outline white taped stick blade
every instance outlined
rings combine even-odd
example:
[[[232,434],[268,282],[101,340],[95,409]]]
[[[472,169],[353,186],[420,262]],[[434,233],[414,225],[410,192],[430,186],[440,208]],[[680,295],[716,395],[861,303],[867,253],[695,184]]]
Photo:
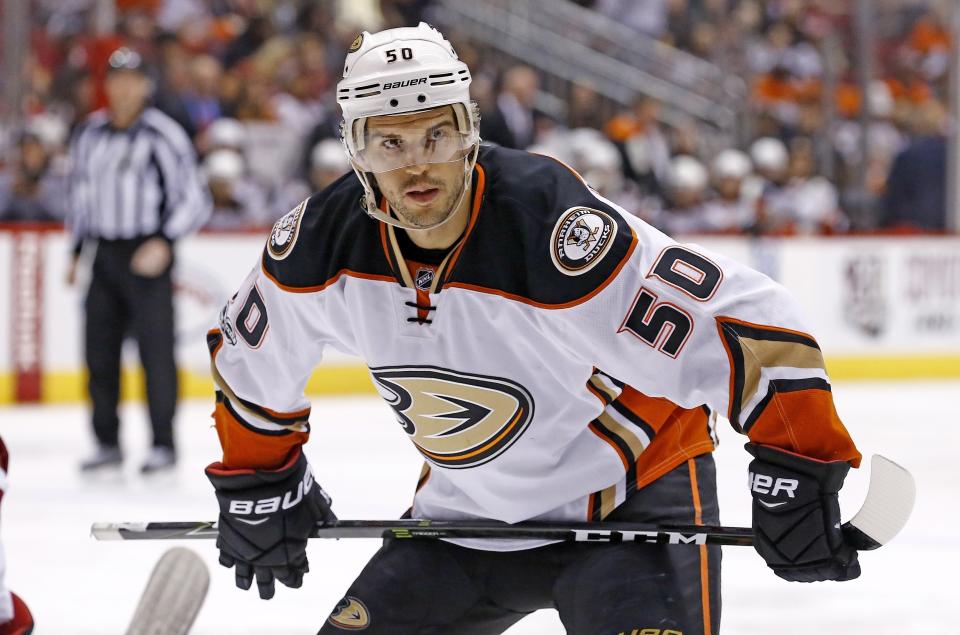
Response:
[[[209,573],[204,561],[194,552],[184,547],[176,547],[166,551],[154,568],[126,634],[131,635],[186,635],[190,630],[202,605],[209,586]]]
[[[867,496],[860,510],[848,523],[876,542],[878,546],[886,544],[898,534],[908,521],[914,505],[916,490],[914,479],[906,469],[882,456],[874,455],[871,461],[871,473]]]

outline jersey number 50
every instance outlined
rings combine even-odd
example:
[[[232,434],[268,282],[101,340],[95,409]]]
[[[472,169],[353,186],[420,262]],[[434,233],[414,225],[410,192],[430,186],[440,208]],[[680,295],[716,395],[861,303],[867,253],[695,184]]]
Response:
[[[693,317],[680,307],[668,302],[658,302],[658,295],[645,287],[641,287],[618,332],[627,331],[648,345],[675,359],[682,350],[694,327]],[[703,302],[712,298],[723,279],[722,272],[718,266],[704,257],[684,247],[672,246],[662,252],[646,277],[657,278],[681,291],[695,300]]]

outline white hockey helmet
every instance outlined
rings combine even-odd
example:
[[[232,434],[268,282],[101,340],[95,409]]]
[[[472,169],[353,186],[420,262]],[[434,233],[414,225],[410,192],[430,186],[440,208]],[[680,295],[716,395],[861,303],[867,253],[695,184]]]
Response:
[[[337,100],[343,113],[342,132],[344,146],[365,191],[365,210],[374,218],[393,225],[410,229],[427,229],[407,225],[397,218],[379,210],[370,174],[383,173],[413,165],[464,161],[464,185],[460,198],[443,222],[450,217],[468,190],[479,146],[479,116],[476,106],[470,99],[470,71],[440,32],[422,21],[418,26],[389,29],[372,34],[365,31],[354,40],[345,61],[342,81],[337,83]],[[388,154],[381,148],[367,145],[366,121],[369,117],[405,114],[437,108],[443,106],[452,106],[457,130],[443,143],[408,144]]]
[[[748,176],[753,168],[749,157],[743,152],[737,149],[729,148],[720,152],[714,159],[711,165],[711,171],[714,178],[718,180],[727,179],[742,180]]]
[[[699,192],[705,189],[708,183],[708,174],[702,163],[694,157],[687,155],[680,155],[673,158],[670,165],[668,182],[671,189],[678,191],[693,192]]]
[[[771,137],[764,137],[755,141],[750,148],[750,155],[753,162],[757,169],[764,170],[774,173],[778,173],[786,170],[789,159],[787,148],[781,140]]]
[[[202,168],[207,178],[211,180],[219,180],[232,182],[237,180],[242,177],[245,171],[245,165],[242,157],[237,151],[229,149],[219,149],[210,153],[203,161]]]
[[[340,171],[345,173],[349,168],[349,162],[344,150],[343,145],[335,139],[328,138],[320,141],[313,148],[310,155],[311,168],[315,168]]]

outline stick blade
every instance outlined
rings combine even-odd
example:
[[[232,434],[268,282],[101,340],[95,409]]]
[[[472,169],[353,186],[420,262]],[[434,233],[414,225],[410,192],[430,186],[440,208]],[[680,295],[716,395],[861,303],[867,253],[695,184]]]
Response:
[[[196,553],[182,546],[167,550],[155,566],[125,635],[187,635],[202,605],[209,586],[209,572],[206,565]]]
[[[896,463],[880,455],[874,455],[871,460],[871,472],[867,495],[863,505],[857,513],[845,526],[845,534],[857,550],[870,550],[886,544],[898,534],[908,521],[914,505],[916,494],[915,482],[910,472]]]

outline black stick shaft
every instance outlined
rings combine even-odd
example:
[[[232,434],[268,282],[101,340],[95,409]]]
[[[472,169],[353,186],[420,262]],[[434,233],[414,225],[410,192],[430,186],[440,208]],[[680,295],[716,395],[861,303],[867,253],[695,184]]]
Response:
[[[311,538],[377,538],[416,539],[469,538],[502,539],[536,539],[572,542],[637,542],[667,544],[708,544],[748,546],[753,544],[752,529],[739,527],[679,525],[673,526],[657,526],[615,522],[599,523],[521,523],[512,525],[488,521],[362,520],[342,520],[333,525],[317,526]],[[205,522],[152,522],[148,523],[96,523],[91,530],[93,536],[99,540],[213,539],[218,535],[215,523]]]

